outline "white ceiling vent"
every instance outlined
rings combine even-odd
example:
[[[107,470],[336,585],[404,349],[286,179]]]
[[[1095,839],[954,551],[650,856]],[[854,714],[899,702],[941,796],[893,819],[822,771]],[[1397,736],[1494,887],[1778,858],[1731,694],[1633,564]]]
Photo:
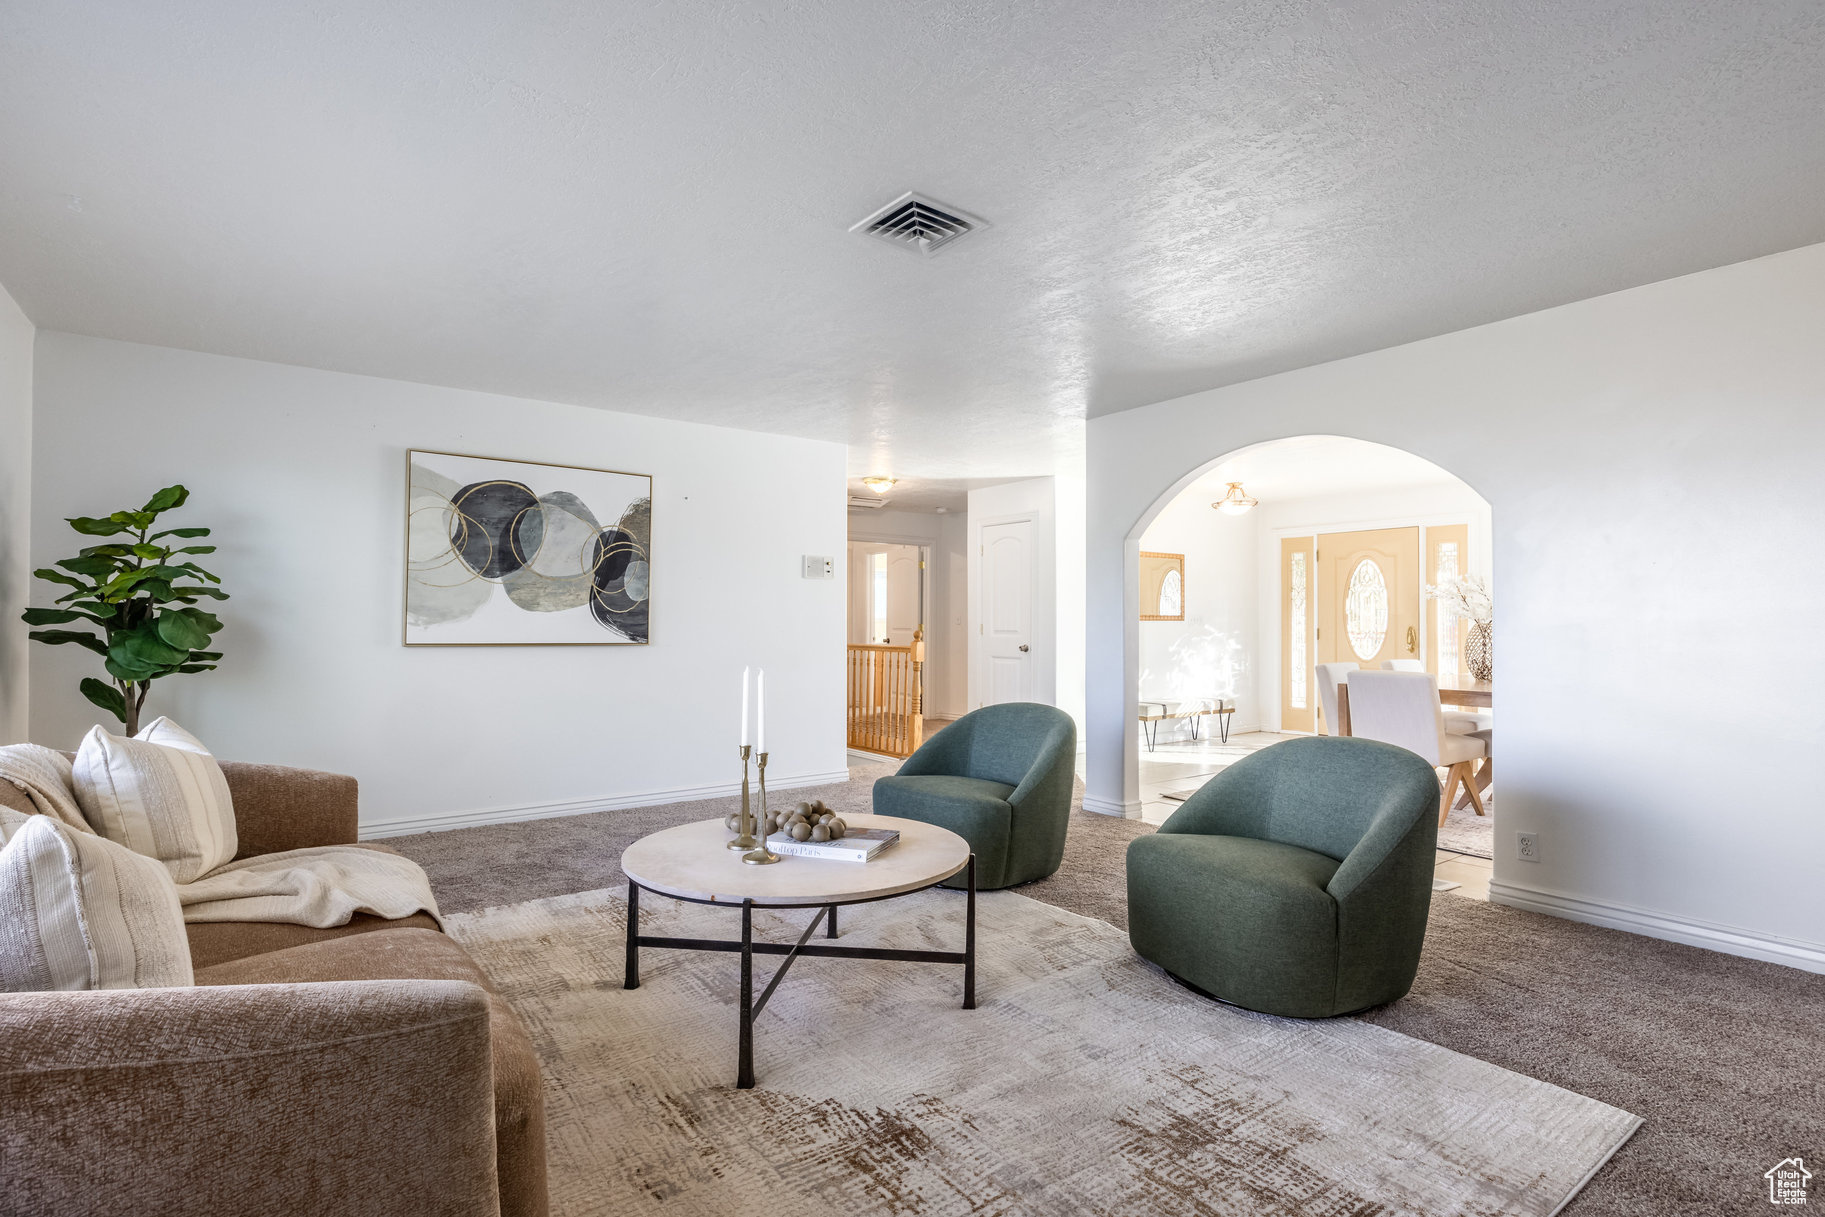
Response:
[[[910,192],[903,195],[852,227],[850,231],[863,233],[899,247],[925,255],[931,254],[970,233],[988,227],[987,222],[960,210]]]
[[[849,496],[847,501],[849,509],[880,509],[886,505],[887,500],[883,499],[854,496]]]

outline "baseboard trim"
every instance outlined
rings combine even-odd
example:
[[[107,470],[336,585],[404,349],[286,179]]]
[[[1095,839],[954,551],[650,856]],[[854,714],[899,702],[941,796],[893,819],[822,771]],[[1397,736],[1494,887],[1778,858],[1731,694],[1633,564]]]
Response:
[[[868,764],[886,763],[895,764],[903,764],[906,758],[892,756],[884,754],[875,754],[851,748],[847,750],[847,756],[853,761]]]
[[[1815,973],[1825,973],[1825,946],[1651,911],[1502,882],[1490,882],[1489,902],[1735,955],[1788,966]]]
[[[740,793],[740,781],[709,786],[671,789],[600,798],[508,806],[434,814],[362,825],[358,835],[363,841],[433,831],[442,831],[482,825],[525,821],[636,807],[652,806],[734,796]],[[847,769],[823,773],[803,774],[769,780],[769,790],[780,791],[849,781]]]
[[[1085,795],[1082,808],[1086,811],[1123,818],[1139,818],[1142,805],[1139,801],[1125,802],[1105,799],[1095,796]]]

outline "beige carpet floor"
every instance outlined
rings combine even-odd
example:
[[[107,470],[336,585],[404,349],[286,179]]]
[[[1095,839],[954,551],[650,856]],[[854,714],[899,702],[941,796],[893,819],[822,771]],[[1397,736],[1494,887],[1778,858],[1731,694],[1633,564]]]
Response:
[[[1761,1212],[1767,1203],[1760,1174],[1786,1156],[1825,1157],[1825,1005],[1825,977],[1443,894],[1436,895],[1421,970],[1409,997],[1363,1016],[1372,1022],[1595,1098],[1644,1117],[1646,1124],[1566,1209],[1577,1217]],[[628,843],[658,828],[726,813],[733,799],[584,815],[399,838],[387,842],[425,865],[444,911],[458,912],[625,884],[617,860]],[[1073,818],[1064,864],[1056,875],[1018,890],[1026,896],[1126,927],[1124,847],[1150,826],[1078,811]],[[865,810],[876,768],[856,768],[850,782],[816,792],[837,807]]]
[[[1301,1021],[1254,1015],[1197,997],[1136,957],[1116,927],[1007,891],[979,899],[978,1009],[960,1009],[961,977],[954,966],[801,959],[755,1024],[757,1089],[734,1090],[737,962],[729,955],[647,949],[638,991],[620,987],[627,901],[612,889],[450,916],[447,929],[470,950],[527,1023],[545,1066],[552,1217],[651,1213],[764,1217],[952,1217],[988,1213],[1004,1217],[1243,1217],[1399,1213],[1422,1217],[1548,1217],[1640,1124],[1630,1113],[1359,1020]],[[964,939],[964,900],[955,892],[925,892],[847,912],[843,946],[953,950]],[[641,928],[668,937],[730,938],[739,914],[646,896]],[[792,941],[811,911],[760,912],[755,930],[768,941]]]

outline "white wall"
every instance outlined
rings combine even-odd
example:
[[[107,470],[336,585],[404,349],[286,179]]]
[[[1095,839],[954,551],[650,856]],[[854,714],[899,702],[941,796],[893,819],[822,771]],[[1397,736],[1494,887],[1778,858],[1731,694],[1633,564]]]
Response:
[[[1116,811],[1135,801],[1132,674],[1137,670],[1135,564],[1139,537],[1159,505],[1215,458],[1253,443],[1295,434],[1344,434],[1405,448],[1463,477],[1492,504],[1499,580],[1498,651],[1501,817],[1492,894],[1498,900],[1825,970],[1825,827],[1814,762],[1825,734],[1825,649],[1811,623],[1825,597],[1825,575],[1812,557],[1825,498],[1825,244],[1093,420],[1090,425],[1090,805]],[[1516,831],[1539,833],[1543,861],[1524,864],[1514,854]]]
[[[34,327],[5,290],[0,288],[0,744],[26,740],[28,728],[28,628],[18,618],[30,601],[30,501],[32,434],[32,378]]]
[[[1138,547],[1151,551],[1184,554],[1184,621],[1140,621],[1138,631],[1140,664],[1138,689],[1142,698],[1219,697],[1233,698],[1236,710],[1230,731],[1252,731],[1260,726],[1262,703],[1258,688],[1259,510],[1237,517],[1212,511],[1209,494],[1184,494],[1174,499],[1149,526]],[[1170,721],[1159,724],[1161,739],[1190,734],[1190,723]],[[1271,675],[1265,686],[1272,693]]]
[[[843,446],[46,332],[37,343],[33,547],[42,565],[76,547],[61,517],[138,503],[161,484],[183,481],[193,494],[179,519],[212,526],[221,551],[210,559],[228,589],[220,671],[159,682],[147,710],[174,715],[222,756],[341,770],[361,779],[364,829],[387,831],[462,812],[474,819],[654,802],[735,785],[739,673],[744,662],[766,667],[771,785],[845,776],[843,689],[844,580],[804,580],[800,555],[845,553]],[[405,648],[400,645],[405,449],[412,447],[630,470],[654,476],[653,642],[647,646]],[[98,716],[74,690],[91,657],[73,648],[33,648],[32,738],[68,748]]]
[[[902,511],[877,509],[847,513],[850,540],[893,542],[929,546],[928,574],[927,656],[924,713],[929,717],[955,717],[967,708],[967,673],[968,649],[964,635],[967,616],[967,565],[965,558],[967,519],[963,514]]]

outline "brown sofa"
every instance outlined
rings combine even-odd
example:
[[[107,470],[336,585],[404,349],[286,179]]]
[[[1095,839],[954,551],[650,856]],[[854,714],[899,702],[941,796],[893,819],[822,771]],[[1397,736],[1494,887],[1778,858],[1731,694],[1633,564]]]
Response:
[[[505,1217],[544,1217],[547,1205],[542,1093],[538,1063],[525,1029],[464,950],[422,913],[396,922],[362,915],[331,930],[266,922],[188,925],[197,988],[0,994],[0,1212],[7,1214],[335,1214],[339,1217],[501,1214]],[[233,797],[241,857],[357,840],[357,786],[349,776],[232,761],[222,765]],[[31,811],[23,793],[0,781],[0,804]]]

